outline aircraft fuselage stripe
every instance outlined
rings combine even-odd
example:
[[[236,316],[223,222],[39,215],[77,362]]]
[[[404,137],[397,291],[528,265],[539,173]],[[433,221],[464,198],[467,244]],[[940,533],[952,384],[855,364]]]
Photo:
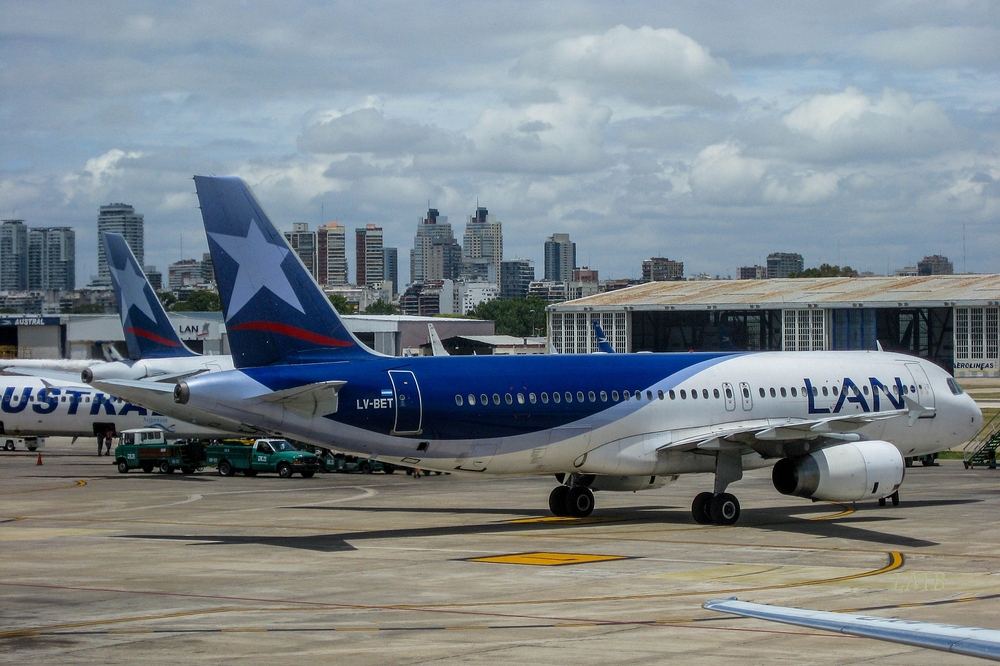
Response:
[[[254,321],[230,326],[231,330],[250,330],[272,332],[313,343],[339,347],[353,346],[353,342],[340,340],[308,331],[300,328],[275,322],[263,321]]]

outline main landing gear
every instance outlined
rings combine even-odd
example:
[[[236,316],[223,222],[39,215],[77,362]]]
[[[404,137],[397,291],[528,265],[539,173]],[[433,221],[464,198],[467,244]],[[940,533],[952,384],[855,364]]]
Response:
[[[718,494],[710,492],[702,492],[695,497],[692,504],[692,514],[695,521],[700,524],[733,525],[738,521],[740,513],[740,504],[737,498],[732,494],[723,492]]]
[[[583,518],[588,516],[592,513],[595,506],[594,493],[574,475],[569,477],[569,485],[560,485],[553,489],[549,497],[549,507],[554,516],[565,517]],[[563,475],[557,475],[557,480],[558,478]]]
[[[735,496],[725,491],[731,483],[738,481],[742,478],[742,458],[739,448],[721,448],[716,455],[716,467],[714,492],[702,492],[695,497],[692,504],[692,514],[695,521],[700,524],[733,525],[738,521],[740,514],[740,503]]]

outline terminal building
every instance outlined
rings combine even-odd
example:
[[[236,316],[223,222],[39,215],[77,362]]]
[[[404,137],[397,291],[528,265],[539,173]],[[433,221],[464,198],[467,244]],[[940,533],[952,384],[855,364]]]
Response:
[[[48,316],[24,315],[0,315],[0,358],[53,359],[104,359],[107,346],[113,346],[124,357],[128,357],[120,320],[117,314],[74,315]],[[491,336],[495,333],[494,322],[475,319],[422,317],[399,315],[355,315],[342,317],[345,325],[363,343],[375,351],[391,356],[419,355],[423,344],[429,341],[428,324],[432,324],[443,339],[458,336]],[[171,312],[169,317],[180,338],[195,352],[207,354],[230,354],[224,321],[220,312]]]
[[[599,321],[616,353],[739,350],[875,350],[898,351],[929,359],[959,377],[1000,376],[998,313],[1000,309],[1000,275],[940,275],[923,277],[826,278],[652,282],[547,307],[549,343],[557,353],[592,353],[597,351],[591,320]]]

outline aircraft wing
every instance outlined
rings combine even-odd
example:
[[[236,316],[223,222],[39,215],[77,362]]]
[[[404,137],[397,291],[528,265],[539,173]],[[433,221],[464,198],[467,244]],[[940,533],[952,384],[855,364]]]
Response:
[[[938,650],[996,661],[1000,661],[1000,631],[986,628],[941,624],[854,614],[806,610],[796,608],[746,602],[733,599],[711,600],[702,605],[706,609],[747,617],[869,638]]]
[[[279,405],[305,418],[310,418],[335,413],[338,408],[338,398],[339,390],[347,383],[344,381],[323,381],[258,396],[261,400]]]

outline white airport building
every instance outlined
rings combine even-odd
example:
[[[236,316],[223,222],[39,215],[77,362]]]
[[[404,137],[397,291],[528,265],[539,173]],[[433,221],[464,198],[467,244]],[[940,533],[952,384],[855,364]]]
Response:
[[[957,376],[1000,376],[1000,326],[1000,275],[943,275],[922,277],[826,278],[653,282],[549,306],[547,310],[549,343],[559,353],[592,353],[597,349],[591,322],[598,320],[616,352],[742,350],[858,350],[884,348],[930,359]]]

